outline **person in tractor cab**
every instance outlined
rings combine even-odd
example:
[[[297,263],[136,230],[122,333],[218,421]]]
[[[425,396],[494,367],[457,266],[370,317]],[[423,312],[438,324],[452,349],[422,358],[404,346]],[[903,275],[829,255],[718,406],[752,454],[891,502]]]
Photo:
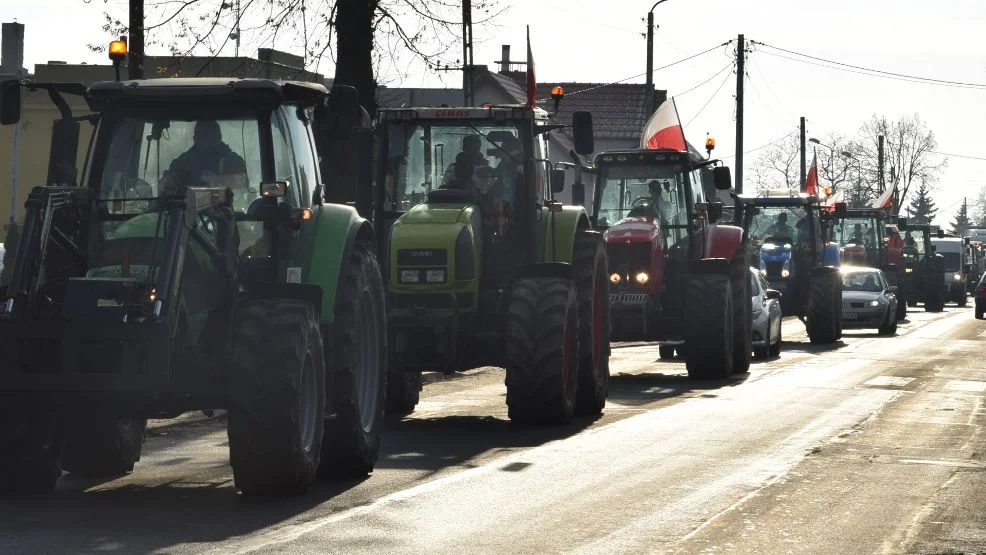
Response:
[[[222,134],[218,122],[214,120],[201,120],[194,125],[193,146],[173,160],[168,170],[164,172],[161,183],[161,195],[174,194],[179,186],[223,186],[237,191],[247,188],[248,181],[247,177],[246,164],[243,158],[222,141]]]
[[[774,236],[772,237],[786,238],[792,241],[797,237],[796,231],[787,222],[788,216],[786,212],[778,214],[776,221],[768,228],[766,233],[768,237]]]
[[[659,210],[659,200],[661,196],[660,184],[658,180],[652,180],[646,185],[650,196],[649,202],[646,201],[647,197],[642,197],[638,199],[633,199],[634,205],[626,216],[630,217],[645,218],[655,220],[662,219]],[[645,200],[641,203],[641,199]]]
[[[904,250],[910,252],[916,253],[917,249],[916,242],[913,237],[910,231],[905,232],[904,245]]]

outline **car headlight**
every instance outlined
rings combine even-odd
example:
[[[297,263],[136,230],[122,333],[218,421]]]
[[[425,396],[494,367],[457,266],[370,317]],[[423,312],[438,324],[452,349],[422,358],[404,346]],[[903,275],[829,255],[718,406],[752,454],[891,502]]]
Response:
[[[615,285],[620,283],[622,278],[621,277],[619,273],[612,273],[609,278],[611,283]]]
[[[953,279],[957,281],[960,281],[962,277],[960,273],[956,273],[954,274],[953,275]]]
[[[400,270],[400,283],[420,283],[421,273],[419,270]]]
[[[426,281],[429,283],[444,283],[446,280],[446,271],[443,269],[431,269],[426,271]]]
[[[633,277],[638,284],[642,285],[646,284],[649,280],[649,274],[646,272],[639,272]]]

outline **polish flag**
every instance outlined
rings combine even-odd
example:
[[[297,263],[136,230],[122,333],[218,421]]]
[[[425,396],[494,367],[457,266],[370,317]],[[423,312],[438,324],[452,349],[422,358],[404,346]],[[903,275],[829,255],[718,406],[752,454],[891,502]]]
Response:
[[[536,91],[535,69],[533,56],[531,48],[530,39],[529,26],[527,26],[527,58],[526,77],[527,107],[534,107],[536,103]]]
[[[812,162],[806,177],[805,192],[809,195],[818,195],[818,182],[817,159],[817,152],[814,152]]]
[[[683,130],[673,96],[658,108],[648,121],[641,136],[640,149],[668,149],[686,152],[687,148]]]
[[[893,193],[896,187],[889,187],[876,199],[872,202],[871,207],[879,209],[884,208],[891,208],[893,201]]]

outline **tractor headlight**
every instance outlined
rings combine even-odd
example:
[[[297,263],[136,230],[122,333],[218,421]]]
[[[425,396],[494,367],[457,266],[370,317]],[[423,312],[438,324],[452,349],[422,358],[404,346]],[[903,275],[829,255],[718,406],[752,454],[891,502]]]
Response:
[[[609,277],[611,283],[615,285],[620,283],[622,278],[621,277],[619,273],[612,273]]]
[[[399,275],[401,283],[420,283],[421,273],[419,270],[401,270]]]
[[[956,273],[954,274],[953,275],[953,279],[957,281],[960,281],[962,277],[960,273]]]
[[[790,260],[785,260],[782,266],[781,275],[781,277],[787,279],[790,275]]]
[[[640,285],[644,285],[648,282],[650,278],[648,272],[638,272],[634,277],[635,281]]]
[[[426,283],[444,283],[446,280],[446,273],[444,269],[430,269],[426,271]]]
[[[761,257],[759,265],[759,270],[761,275],[766,276],[767,274],[767,270],[766,263]]]
[[[913,272],[913,268],[905,268],[905,273],[911,273]]]

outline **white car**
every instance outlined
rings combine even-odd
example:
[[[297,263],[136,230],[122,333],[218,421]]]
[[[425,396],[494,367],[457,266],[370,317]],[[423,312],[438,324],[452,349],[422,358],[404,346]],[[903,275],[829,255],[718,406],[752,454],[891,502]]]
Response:
[[[877,328],[881,335],[895,335],[898,323],[896,313],[898,301],[896,295],[897,287],[889,285],[882,271],[874,268],[860,268],[844,266],[841,268],[843,293],[842,322],[844,328]]]
[[[756,268],[750,267],[750,291],[753,309],[752,314],[753,321],[752,326],[754,355],[758,359],[765,359],[771,356],[776,356],[780,353],[782,337],[781,325],[782,321],[782,312],[780,304],[781,293],[776,290],[770,289],[766,280]]]

